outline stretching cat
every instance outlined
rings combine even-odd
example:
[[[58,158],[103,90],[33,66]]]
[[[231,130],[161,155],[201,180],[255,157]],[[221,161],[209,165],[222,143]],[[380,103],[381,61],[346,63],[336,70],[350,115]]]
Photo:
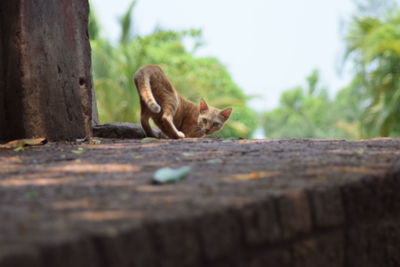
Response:
[[[140,97],[141,113],[141,124],[145,132],[148,137],[155,137],[149,124],[149,118],[152,118],[155,123],[164,134],[171,138],[202,137],[206,135],[210,135],[222,129],[223,126],[230,116],[232,108],[221,110],[210,106],[201,98],[199,106],[185,99],[179,95],[160,67],[156,65],[147,65],[139,69],[134,76],[134,81]]]

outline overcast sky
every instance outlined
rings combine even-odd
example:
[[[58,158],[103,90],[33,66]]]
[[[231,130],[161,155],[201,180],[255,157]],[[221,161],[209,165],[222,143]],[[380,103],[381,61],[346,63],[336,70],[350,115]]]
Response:
[[[205,46],[199,50],[198,56],[215,56],[225,64],[235,80],[248,95],[259,95],[250,104],[259,111],[270,109],[277,106],[280,94],[284,91],[293,87],[304,83],[305,77],[317,68],[321,71],[323,84],[334,93],[348,82],[348,75],[338,75],[338,68],[343,50],[341,22],[349,18],[354,8],[351,0],[201,0],[140,0],[134,12],[135,30],[142,34],[148,34],[158,25],[165,29],[172,29],[176,30],[194,28],[198,28],[203,30]],[[131,0],[91,0],[106,34],[115,40],[119,34],[118,17],[125,11]]]

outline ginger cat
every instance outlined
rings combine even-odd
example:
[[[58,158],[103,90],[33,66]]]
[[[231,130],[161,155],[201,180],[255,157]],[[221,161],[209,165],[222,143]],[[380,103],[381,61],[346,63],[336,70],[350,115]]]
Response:
[[[222,129],[224,124],[229,118],[232,112],[232,108],[221,110],[207,105],[207,103],[201,98],[199,106],[185,99],[179,95],[161,68],[156,65],[148,65],[140,68],[134,75],[134,81],[140,97],[141,113],[141,124],[145,132],[148,137],[155,137],[155,136],[149,124],[149,118],[152,118],[155,123],[162,132],[169,138],[201,137],[210,135]]]

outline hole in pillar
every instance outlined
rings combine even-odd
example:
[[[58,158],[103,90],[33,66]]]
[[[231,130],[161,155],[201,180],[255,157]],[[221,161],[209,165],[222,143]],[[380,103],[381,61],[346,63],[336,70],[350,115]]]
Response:
[[[80,77],[79,80],[79,84],[82,88],[86,83],[86,82],[84,78],[82,77]]]
[[[59,65],[57,65],[57,69],[59,74],[62,73],[62,70]]]

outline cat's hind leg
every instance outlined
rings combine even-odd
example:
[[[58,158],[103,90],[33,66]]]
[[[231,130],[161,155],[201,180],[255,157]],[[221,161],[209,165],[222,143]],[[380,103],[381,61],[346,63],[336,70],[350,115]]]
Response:
[[[141,124],[144,131],[146,135],[146,137],[156,137],[153,132],[151,127],[149,123],[149,116],[144,116],[146,115],[141,114]]]

